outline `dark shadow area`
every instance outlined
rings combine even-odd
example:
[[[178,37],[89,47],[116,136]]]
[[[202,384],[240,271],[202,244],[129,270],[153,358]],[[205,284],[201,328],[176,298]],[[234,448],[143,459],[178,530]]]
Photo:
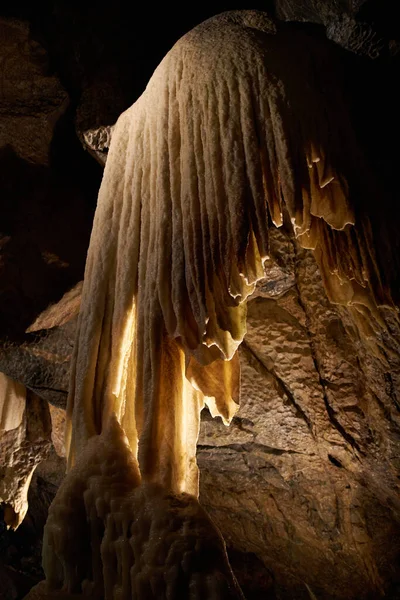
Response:
[[[227,548],[229,560],[233,571],[245,596],[246,600],[276,600],[276,596],[274,590],[275,585],[273,576],[259,558],[254,553],[249,553],[241,552],[233,548]]]
[[[52,302],[57,302],[65,292],[83,277],[84,266],[98,190],[103,171],[83,148],[75,135],[71,113],[67,112],[56,126],[53,140],[50,150],[50,163],[48,167],[29,163],[18,156],[10,146],[0,148],[0,209],[2,216],[0,231],[1,260],[0,267],[0,336],[15,340],[20,339],[34,318]]]

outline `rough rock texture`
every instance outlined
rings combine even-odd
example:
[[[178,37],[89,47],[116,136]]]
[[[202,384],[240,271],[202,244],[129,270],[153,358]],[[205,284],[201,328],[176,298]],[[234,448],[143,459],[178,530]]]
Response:
[[[307,252],[295,252],[291,242],[282,240],[280,261],[269,269],[269,278],[250,305],[249,332],[242,350],[243,380],[242,409],[229,430],[204,415],[198,458],[201,468],[201,499],[222,530],[229,545],[230,561],[248,598],[341,600],[351,598],[377,600],[383,587],[389,600],[400,598],[398,506],[399,449],[399,368],[395,354],[384,368],[371,351],[346,331],[347,316],[327,303],[313,262]],[[75,117],[81,138],[86,130],[114,123],[117,116],[140,94],[158,62],[182,33],[227,6],[194,7],[191,16],[168,5],[168,28],[162,15],[149,6],[149,17],[128,18],[127,2],[81,8],[82,3],[60,0],[38,4],[16,0],[0,13],[30,20],[30,30],[26,23],[0,24],[0,63],[13,65],[6,78],[7,102],[0,93],[0,139],[9,144],[11,132],[19,132],[15,147],[0,148],[1,237],[0,260],[0,368],[58,406],[65,406],[74,327],[73,316],[62,325],[37,325],[34,332],[22,334],[42,310],[82,278],[92,212],[102,171],[75,135]],[[376,210],[383,215],[382,244],[391,225],[398,239],[397,182],[400,125],[398,115],[399,27],[392,14],[397,3],[374,0],[347,2],[336,0],[277,0],[252,7],[274,9],[280,18],[310,22],[309,32],[327,34],[353,51],[342,54],[348,89],[353,99],[353,123],[375,170],[381,174]],[[0,531],[0,600],[22,598],[32,584],[43,578],[40,568],[41,536],[48,506],[64,474],[64,461],[52,449],[50,459],[38,466],[32,479],[27,517],[17,531]],[[383,46],[354,55],[359,40],[385,41]],[[40,83],[43,96],[29,95],[32,77]],[[162,24],[156,40],[149,27],[156,21]],[[382,210],[386,193],[392,193],[392,205]],[[31,133],[38,124],[44,125],[38,141]],[[64,110],[56,122],[49,120],[54,111]],[[37,156],[42,163],[25,160]],[[71,101],[66,107],[66,91]]]
[[[79,310],[82,281],[67,292],[57,304],[50,304],[27,329],[27,334],[19,343],[4,341],[0,346],[0,369],[10,377],[21,382],[27,387],[55,406],[65,408],[69,377],[69,364],[73,347],[77,317]]]
[[[298,249],[282,232],[276,231],[274,251],[279,255],[281,274],[271,271],[277,278],[261,288],[257,297],[249,303],[248,332],[241,349],[242,379],[241,408],[230,429],[204,418],[198,448],[198,460],[201,473],[201,501],[233,547],[256,554],[274,574],[277,587],[286,589],[285,598],[308,598],[307,585],[318,598],[377,598],[397,583],[399,574],[393,576],[393,568],[400,559],[400,539],[399,462],[397,448],[400,437],[400,410],[397,385],[390,375],[399,371],[399,354],[394,352],[386,365],[346,328],[348,316],[327,301],[315,263],[310,252]],[[398,338],[399,328],[392,323],[392,333]],[[398,349],[395,340],[386,343]],[[274,281],[280,293],[276,294],[272,285]]]
[[[3,117],[0,124],[0,146],[7,146],[21,158],[36,165],[48,165],[50,158],[50,147],[53,138],[55,125],[68,106],[69,99],[59,80],[48,73],[48,58],[45,49],[29,36],[29,24],[15,20],[1,20],[0,26],[2,43],[1,50],[1,82],[0,113]]]
[[[172,495],[158,485],[142,483],[137,462],[130,449],[128,439],[114,417],[101,435],[92,437],[80,456],[75,467],[61,485],[51,506],[44,533],[43,564],[46,575],[46,587],[38,586],[43,595],[37,596],[38,589],[33,591],[33,597],[57,597],[58,590],[83,597],[129,600],[192,599],[239,600],[243,597],[228,563],[223,539],[195,498],[186,494]]]
[[[76,323],[76,315],[71,321],[62,326],[36,332],[25,337],[24,341],[19,344],[6,341],[0,346],[0,368],[9,376],[21,382],[44,399],[56,406],[65,407],[67,394],[69,375],[69,361],[71,357]]]
[[[354,0],[350,2],[346,0],[274,0],[274,8],[279,19],[290,21],[301,21],[321,24],[325,26],[327,37],[349,51],[375,59],[386,54],[396,54],[399,50],[400,36],[390,24],[391,19],[395,18],[394,11],[394,4],[388,3],[383,3],[378,0]]]
[[[219,527],[232,551],[240,553],[238,572],[246,580],[245,569],[257,572],[262,580],[259,587],[273,598],[309,598],[308,586],[318,599],[377,599],[384,590],[389,598],[395,598],[400,574],[393,570],[400,557],[400,517],[399,484],[400,466],[397,450],[400,437],[400,407],[396,375],[400,370],[396,339],[400,332],[391,312],[386,315],[393,337],[385,336],[388,363],[373,352],[377,348],[359,340],[345,311],[330,304],[326,298],[316,264],[310,252],[302,250],[282,230],[273,230],[272,260],[267,264],[266,280],[261,282],[249,304],[247,335],[241,348],[242,382],[241,408],[229,429],[204,411],[198,449],[201,501]]]
[[[31,35],[29,26],[26,22],[0,18],[0,167],[0,205],[1,219],[0,242],[0,337],[19,338],[38,313],[52,301],[58,300],[64,291],[82,277],[85,254],[91,224],[92,210],[98,183],[91,189],[91,174],[96,164],[81,148],[70,123],[70,111],[68,94],[52,71],[46,49]],[[86,183],[82,186],[82,166],[87,170]]]
[[[27,333],[19,342],[4,340],[0,343],[0,370],[14,380],[19,381],[53,405],[65,408],[69,379],[70,362],[74,341],[77,317],[79,310],[82,286],[82,282],[78,282],[72,289],[67,291],[58,303],[52,303],[43,311],[27,329]]]
[[[28,506],[28,490],[34,469],[49,454],[51,443],[51,424],[48,406],[46,402],[31,392],[27,391],[22,385],[10,379],[0,372],[0,502],[3,506],[5,523],[9,526],[15,528],[21,523],[25,516]]]
[[[43,530],[47,517],[49,506],[60,484],[65,472],[65,460],[59,458],[52,449],[48,458],[39,464],[34,472],[28,494],[29,508],[24,520],[17,530],[7,529],[2,521],[3,514],[0,508],[0,600],[15,600],[24,598],[32,586],[43,580],[44,576],[41,564]]]

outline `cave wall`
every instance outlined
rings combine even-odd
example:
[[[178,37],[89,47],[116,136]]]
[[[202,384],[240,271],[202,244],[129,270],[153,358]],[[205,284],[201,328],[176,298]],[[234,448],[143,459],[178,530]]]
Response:
[[[379,333],[379,349],[358,337],[345,310],[329,304],[312,254],[298,247],[287,231],[273,232],[273,256],[267,270],[268,278],[249,303],[248,333],[241,349],[242,381],[241,409],[229,429],[204,411],[197,455],[201,473],[201,501],[227,540],[232,563],[248,598],[376,599],[400,597],[399,419],[400,415],[399,328],[390,312],[383,313],[388,328]],[[177,38],[200,21],[232,6],[197,7],[190,15],[178,9],[163,8],[154,16],[143,7],[132,20],[127,2],[113,2],[112,13],[96,5],[53,0],[34,7],[22,1],[1,9],[0,30],[0,211],[0,370],[29,388],[53,407],[53,448],[51,456],[36,469],[30,495],[31,508],[21,530],[1,533],[0,578],[6,599],[23,597],[30,585],[40,579],[40,539],[48,504],[57,487],[64,467],[60,438],[68,384],[69,368],[87,246],[102,169],[84,144],[84,131],[113,123],[119,114],[139,96],[155,67]],[[343,48],[343,66],[354,126],[380,191],[374,210],[383,243],[398,244],[399,211],[396,185],[399,129],[397,84],[400,34],[388,4],[368,1],[275,0],[253,7],[268,10],[280,19],[298,21],[314,35],[325,35]],[[31,541],[23,545],[23,534]],[[43,313],[50,303],[54,308]]]
[[[398,387],[392,376],[399,370],[398,346],[399,328],[392,323],[391,333],[395,337],[386,343],[394,352],[387,364],[372,353],[369,345],[357,337],[345,312],[331,305],[325,295],[317,267],[311,253],[298,248],[294,242],[280,231],[275,231],[275,250],[280,258],[279,269],[274,266],[267,284],[249,304],[247,336],[241,347],[242,383],[241,409],[229,429],[207,417],[203,418],[198,448],[198,459],[201,472],[201,500],[232,546],[257,555],[274,575],[276,585],[291,590],[286,597],[307,597],[307,585],[318,598],[378,598],[383,590],[388,594],[388,580],[395,587],[397,580],[392,567],[398,563],[400,546],[399,511],[399,461],[397,452],[400,421]]]

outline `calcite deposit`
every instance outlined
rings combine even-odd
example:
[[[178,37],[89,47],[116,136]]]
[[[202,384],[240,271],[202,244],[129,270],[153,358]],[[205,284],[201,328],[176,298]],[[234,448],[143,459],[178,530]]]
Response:
[[[49,410],[47,403],[28,390],[21,384],[0,373],[0,502],[3,506],[5,523],[10,527],[17,528],[24,518],[28,509],[28,491],[33,472],[37,465],[47,457],[51,446],[51,424]]]

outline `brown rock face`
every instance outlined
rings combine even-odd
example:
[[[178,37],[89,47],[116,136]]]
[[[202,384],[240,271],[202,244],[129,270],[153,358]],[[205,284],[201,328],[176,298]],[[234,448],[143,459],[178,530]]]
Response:
[[[395,9],[389,3],[385,6],[377,0],[354,0],[350,2],[343,0],[274,0],[275,12],[279,19],[290,21],[305,21],[325,25],[327,37],[349,51],[375,59],[384,54],[398,52],[398,35],[394,34],[395,29],[389,25],[394,16],[390,12]],[[388,31],[391,30],[390,37],[395,37],[397,42],[388,40]]]
[[[51,445],[51,424],[49,410],[47,403],[33,393],[28,391],[20,384],[10,379],[0,372],[0,502],[3,506],[5,523],[10,527],[17,528],[24,518],[28,508],[28,491],[34,469],[48,456]]]
[[[7,115],[7,119],[2,119],[0,133],[0,145],[10,147],[21,158],[36,165],[48,165],[50,158],[50,148],[53,138],[55,124],[66,109],[69,102],[68,96],[57,78],[49,75],[48,57],[44,48],[30,37],[28,24],[20,21],[12,20],[2,20],[0,25],[2,38],[1,56],[2,60],[2,78],[0,104],[1,115]]]
[[[394,313],[382,310],[387,329],[380,329],[374,339],[360,339],[348,312],[328,302],[312,253],[299,249],[284,231],[275,230],[267,277],[249,303],[247,336],[241,349],[242,393],[240,410],[229,429],[204,412],[198,450],[202,502],[227,541],[232,567],[248,599],[311,600],[397,600],[400,596],[400,520],[399,489],[400,397],[399,330]],[[153,19],[127,19],[123,3],[115,3],[115,19],[99,5],[85,12],[73,3],[55,0],[39,25],[35,7],[27,11],[43,37],[34,38],[28,22],[0,18],[0,335],[0,370],[34,390],[45,403],[29,393],[22,427],[17,409],[0,424],[0,494],[6,504],[18,496],[17,476],[22,484],[53,443],[49,459],[34,469],[27,517],[17,532],[0,530],[0,600],[22,598],[32,584],[42,579],[40,543],[48,506],[64,474],[62,431],[80,288],[36,320],[39,314],[82,279],[93,209],[102,172],[91,155],[80,147],[86,131],[109,125],[138,96],[159,61],[181,33],[225,7],[200,10],[191,22],[164,27],[164,47],[154,49]],[[399,126],[397,85],[400,35],[389,4],[376,0],[276,0],[270,3],[279,19],[312,22],[310,34],[326,35],[343,47],[343,67],[348,73],[349,95],[354,94],[352,121],[381,184],[374,208],[380,219],[380,243],[398,244],[397,175]],[[93,133],[85,141],[98,158],[100,148]],[[392,205],[380,210],[386,194],[393,193]],[[82,140],[75,134],[75,121]]]
[[[309,598],[310,590],[316,597],[339,600],[379,598],[385,591],[389,598],[395,598],[396,575],[394,570],[400,555],[399,461],[396,450],[399,438],[400,408],[396,393],[400,369],[397,345],[399,330],[394,314],[388,311],[385,315],[388,329],[376,338],[382,347],[379,352],[375,340],[360,339],[346,310],[328,303],[312,253],[298,248],[283,230],[273,229],[271,260],[266,266],[266,280],[260,284],[248,307],[248,332],[241,348],[242,390],[240,410],[229,429],[204,411],[198,449],[201,493],[200,500],[222,532],[231,550],[234,566],[245,591],[255,594],[247,573],[254,573],[260,589],[271,598]],[[66,328],[65,324],[52,330],[55,339]],[[53,324],[57,322],[57,306],[52,308]],[[60,320],[65,318],[65,304],[61,303]],[[63,415],[58,408],[53,422]],[[65,388],[61,381],[53,385]]]
[[[285,589],[284,598],[307,597],[307,587],[319,598],[378,598],[387,590],[393,567],[399,560],[400,542],[399,461],[395,450],[399,439],[399,406],[391,374],[399,371],[398,354],[393,353],[387,363],[373,354],[367,342],[358,339],[344,310],[330,304],[326,298],[317,267],[310,252],[298,249],[284,233],[276,230],[274,252],[280,264],[281,276],[276,278],[277,295],[270,281],[259,290],[259,296],[249,302],[248,332],[241,349],[242,377],[241,408],[231,427],[227,428],[209,418],[203,420],[197,458],[201,471],[201,500],[231,545],[244,551],[255,553],[274,574],[277,587]],[[390,334],[386,332],[386,344],[393,347],[400,331],[389,322]]]
[[[78,180],[86,157],[90,173],[93,161],[84,154],[76,137],[70,119],[69,96],[50,67],[48,54],[43,46],[32,37],[28,23],[16,20],[0,18],[0,57],[1,73],[0,96],[0,208],[2,219],[0,234],[0,336],[19,337],[37,314],[47,306],[50,300],[58,300],[64,291],[82,276],[86,246],[91,224],[90,189],[90,175],[84,186]],[[97,185],[96,181],[92,201],[94,201]]]

